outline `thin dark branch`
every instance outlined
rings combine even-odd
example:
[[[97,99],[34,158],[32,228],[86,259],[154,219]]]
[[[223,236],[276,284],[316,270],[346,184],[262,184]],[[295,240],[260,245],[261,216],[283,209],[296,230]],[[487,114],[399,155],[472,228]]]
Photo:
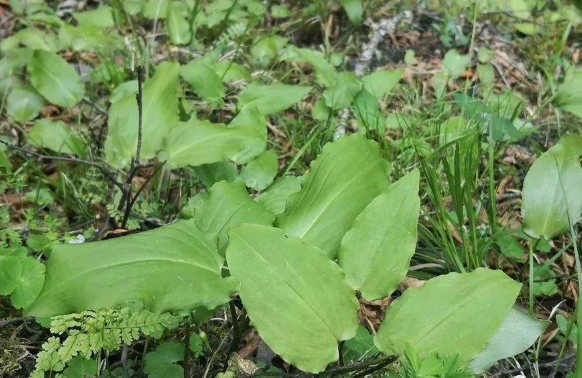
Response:
[[[137,168],[140,164],[140,160],[141,148],[143,133],[143,68],[140,66],[137,67],[138,85],[138,92],[136,95],[136,99],[138,107],[138,132],[137,149],[135,159],[135,165]]]
[[[23,318],[15,318],[0,320],[0,329],[2,329],[13,324],[32,321],[34,320],[34,317],[25,317]]]
[[[106,168],[102,164],[81,159],[75,157],[53,156],[37,153],[15,145],[0,139],[0,143],[4,144],[10,149],[21,153],[24,155],[31,157],[35,157],[42,161],[43,160],[61,161],[68,162],[78,163],[97,168],[103,173],[105,177],[109,179],[114,184],[121,189],[123,188],[123,184],[117,181],[115,177],[115,172],[110,171]]]

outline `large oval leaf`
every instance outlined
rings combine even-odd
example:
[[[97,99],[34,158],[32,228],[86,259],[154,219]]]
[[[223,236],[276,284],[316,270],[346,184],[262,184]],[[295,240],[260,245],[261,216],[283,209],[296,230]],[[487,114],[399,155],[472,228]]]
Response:
[[[281,84],[269,85],[252,84],[239,93],[239,102],[238,106],[242,109],[255,107],[264,115],[270,115],[286,109],[303,98],[306,94],[310,92],[311,87],[294,85],[285,85]]]
[[[231,121],[228,127],[223,124],[218,124],[194,119],[180,125],[170,132],[165,141],[165,147],[161,158],[167,161],[170,167],[201,166],[199,165],[214,163],[228,159],[238,164],[244,164],[265,150],[267,134],[266,129],[266,121],[257,109],[245,109]]]
[[[42,50],[36,50],[33,55],[28,67],[32,83],[36,90],[41,94],[49,101],[57,105],[65,107],[72,107],[84,97],[84,88],[79,75],[73,67],[62,58],[54,53]]]
[[[424,355],[434,352],[444,355],[458,352],[461,363],[466,364],[479,353],[491,339],[506,317],[519,293],[521,285],[508,277],[503,272],[481,268],[469,273],[452,273],[434,278],[426,282],[423,286],[409,289],[388,308],[385,318],[374,341],[379,349],[390,354],[403,355],[406,345],[410,344],[419,354]]]
[[[142,233],[104,241],[80,244],[62,244],[54,247],[48,260],[45,284],[36,301],[26,310],[27,314],[37,316],[51,316],[107,307],[114,307],[129,301],[139,301],[153,311],[160,312],[190,309],[201,306],[212,308],[228,301],[230,293],[236,286],[235,280],[221,278],[222,259],[217,253],[215,243],[198,229],[192,219]]]
[[[510,311],[503,322],[485,348],[469,363],[469,368],[477,374],[481,373],[489,368],[497,361],[503,359],[508,358],[523,352],[532,345],[548,326],[550,322],[539,320],[514,307]]]
[[[304,240],[293,237],[286,237],[282,231],[270,227],[246,224],[230,230],[230,242],[227,248],[227,261],[232,275],[241,281],[240,293],[250,318],[261,336],[272,349],[288,362],[307,372],[319,372],[325,369],[326,365],[338,359],[338,341],[349,339],[355,335],[357,327],[357,312],[359,305],[352,290],[345,281],[343,272],[335,263],[327,259],[322,251]]]
[[[40,119],[28,130],[27,135],[28,142],[39,148],[46,148],[58,153],[63,153],[72,154],[81,157],[86,157],[86,148],[81,138],[76,135],[71,128],[61,121],[53,121],[46,119]]]
[[[388,163],[381,157],[377,143],[368,140],[361,134],[355,134],[340,139],[325,146],[320,156],[312,163],[311,170],[303,181],[301,190],[290,198],[285,211],[277,219],[276,225],[290,235],[304,238],[325,251],[330,258],[335,258],[342,238],[360,212],[377,196],[386,190],[389,184],[388,173]]]
[[[143,88],[143,133],[141,149],[141,159],[147,159],[152,158],[161,150],[164,139],[178,122],[178,101],[177,92],[179,80],[180,67],[178,63],[166,62],[158,67],[154,76],[146,82]],[[105,146],[105,151],[108,163],[117,168],[127,167],[136,153],[138,134],[138,109],[136,97],[133,93],[112,104],[109,112],[108,129],[108,134]]]
[[[375,198],[362,212],[356,219],[353,226],[344,236],[339,252],[339,264],[345,272],[348,283],[355,289],[361,291],[363,297],[368,300],[372,300],[384,297],[392,293],[406,274],[409,266],[410,260],[415,250],[417,239],[417,229],[420,200],[418,195],[419,179],[419,171],[415,170],[388,187],[388,191]]]
[[[582,140],[577,135],[569,135],[564,137],[555,145],[537,159],[528,172],[524,181],[522,196],[522,210],[524,229],[530,236],[538,238],[543,236],[550,239],[568,230],[571,224],[576,224],[582,212],[582,170],[580,166],[579,157],[582,152]]]
[[[558,90],[553,100],[553,103],[560,108],[576,115],[582,118],[582,91],[579,90],[582,86],[582,69],[569,69],[566,73],[563,83],[559,85]]]
[[[243,182],[239,181],[230,182],[222,181],[212,186],[209,191],[209,195],[200,205],[196,210],[194,217],[199,228],[207,233],[218,235],[219,251],[223,256],[228,240],[228,230],[243,223],[253,223],[271,226],[274,220],[274,215],[260,204],[253,200],[248,193]]]

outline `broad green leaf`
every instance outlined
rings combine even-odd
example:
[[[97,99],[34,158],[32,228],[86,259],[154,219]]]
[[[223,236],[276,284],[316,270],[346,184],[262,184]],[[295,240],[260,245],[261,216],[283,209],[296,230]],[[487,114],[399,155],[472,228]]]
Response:
[[[22,45],[32,50],[42,50],[55,52],[59,49],[57,39],[55,35],[49,31],[29,27],[24,29],[11,36],[6,38],[0,42],[0,51],[8,51],[19,47]]]
[[[165,148],[160,159],[165,159],[171,167],[196,166],[230,160],[238,164],[244,164],[265,150],[266,146],[266,122],[263,116],[255,109],[249,109],[241,112],[236,118],[232,120],[229,126],[193,119],[185,123],[181,123],[170,132],[165,141]]]
[[[191,85],[196,93],[203,99],[212,104],[219,105],[225,95],[225,89],[220,76],[219,77],[212,67],[200,60],[194,60],[182,67],[181,72],[182,77]]]
[[[256,198],[256,201],[262,205],[266,209],[270,211],[274,214],[280,214],[284,212],[287,202],[291,195],[300,191],[301,189],[301,177],[291,176],[285,176],[278,179]]]
[[[389,182],[388,175],[389,165],[380,155],[379,147],[376,142],[367,140],[361,133],[343,137],[332,143],[327,144],[318,158],[312,163],[310,171],[302,182],[302,189],[289,199],[285,212],[277,217],[276,225],[290,235],[304,238],[323,250],[331,259],[335,258],[342,238],[349,229],[355,219],[366,206],[376,197],[387,189]]]
[[[374,344],[373,336],[370,333],[363,325],[359,325],[356,335],[352,338],[346,341],[343,346],[343,353],[344,361],[349,362],[354,362],[363,360],[372,357],[378,353],[378,350]]]
[[[144,368],[144,372],[147,373],[149,378],[182,378],[184,375],[183,367],[175,363],[184,359],[184,345],[178,342],[172,341],[174,342],[165,342],[158,346],[155,351],[147,353],[144,358],[145,365]]]
[[[180,68],[179,63],[165,62],[158,67],[154,76],[146,82],[143,88],[143,134],[141,148],[141,159],[152,159],[162,147],[163,140],[178,123],[178,100],[177,93]],[[138,107],[135,95],[130,94],[114,103],[110,108],[108,124],[108,134],[105,146],[107,161],[116,168],[122,168],[128,166],[136,153],[138,133]]]
[[[365,89],[377,98],[382,97],[391,91],[399,82],[402,78],[404,74],[404,69],[400,68],[392,71],[388,70],[382,70],[371,73],[362,77],[362,82]]]
[[[78,74],[74,68],[62,58],[54,53],[41,50],[36,50],[33,55],[31,60],[28,65],[28,69],[31,81],[36,90],[41,94],[49,101],[57,105],[64,107],[71,107],[78,103],[84,96],[84,87]]]
[[[82,25],[88,25],[97,27],[102,28],[111,28],[115,25],[113,16],[113,12],[112,8],[106,5],[100,5],[99,7],[93,10],[86,11],[82,12],[77,12],[73,14],[74,18]]]
[[[349,106],[352,102],[354,98],[362,89],[362,83],[353,72],[342,72],[337,75],[332,85],[324,91],[323,96],[325,98],[325,102],[328,107],[335,110],[339,109],[343,109]]]
[[[0,256],[0,294],[5,295],[11,294],[11,302],[14,307],[18,308],[22,308],[32,303],[37,297],[42,289],[45,278],[45,265],[34,258],[29,256]]]
[[[77,356],[67,363],[67,368],[64,370],[63,375],[66,378],[82,378],[91,377],[95,376],[99,369],[98,370],[99,365],[95,359],[86,359],[82,356]]]
[[[9,172],[11,172],[12,168],[12,165],[9,159],[1,146],[0,149],[0,167],[4,167]]]
[[[456,78],[460,76],[470,62],[470,56],[461,54],[455,49],[451,49],[446,53],[444,58],[442,61],[443,71],[451,75],[452,78]]]
[[[64,153],[71,154],[82,157],[86,156],[86,152],[83,141],[73,132],[71,128],[61,121],[53,121],[46,119],[39,119],[26,133],[28,142],[37,147],[49,149],[57,153]]]
[[[11,91],[6,101],[6,110],[11,119],[17,122],[22,123],[33,119],[37,117],[44,106],[45,102],[42,96],[41,96],[30,87],[20,87],[22,88],[17,88]]]
[[[286,7],[283,5],[274,4],[271,8],[271,16],[274,18],[284,18],[291,17],[292,15],[291,11]]]
[[[569,69],[566,73],[563,83],[559,85],[557,93],[553,99],[553,103],[558,107],[582,118],[582,91],[579,89],[582,88],[582,69]]]
[[[122,99],[131,95],[135,95],[138,91],[138,84],[137,80],[130,80],[132,81],[125,82],[121,84],[112,90],[110,98],[110,101],[112,104],[117,102]]]
[[[278,84],[270,85],[264,85],[251,83],[247,88],[240,92],[239,97],[239,102],[238,107],[242,109],[255,107],[265,116],[279,112],[288,108],[300,100],[311,91],[312,87],[303,86]]]
[[[352,24],[359,25],[362,21],[364,9],[363,5],[361,0],[341,0],[340,2],[349,18]]]
[[[309,49],[292,47],[294,48],[289,49],[291,54],[296,55],[293,60],[304,61],[312,65],[315,71],[315,76],[316,82],[321,84],[327,87],[332,85],[337,75],[337,72],[334,66],[327,60],[322,52]]]
[[[451,273],[431,279],[422,286],[408,289],[404,294],[393,302],[388,309],[384,320],[375,339],[376,346],[385,353],[403,356],[407,344],[411,345],[419,354],[425,356],[434,352],[443,355],[458,352],[461,363],[466,364],[482,351],[506,318],[522,286],[508,277],[501,271],[479,268],[470,273]]]
[[[241,181],[227,182],[223,181],[216,184],[210,189],[208,198],[202,202],[196,210],[194,217],[199,228],[209,234],[213,234],[218,235],[219,252],[223,254],[224,249],[228,243],[228,230],[241,224],[246,223],[254,223],[264,225],[271,225],[274,220],[274,215],[252,199],[246,190],[244,183]]]
[[[276,152],[272,150],[269,150],[264,152],[249,162],[241,171],[241,177],[245,182],[246,186],[257,191],[261,191],[267,188],[273,181],[277,173],[278,167],[278,160]]]
[[[100,27],[91,25],[81,25],[75,26],[68,24],[63,24],[59,30],[59,41],[61,42],[62,48],[69,47],[73,50],[78,52],[87,51],[95,52],[101,54],[113,54],[124,48],[124,41],[116,31],[109,31]]]
[[[469,363],[469,367],[474,373],[479,374],[491,367],[496,361],[514,356],[523,352],[529,348],[545,330],[550,323],[549,321],[541,321],[514,307],[509,312],[503,322],[485,348]]]
[[[417,239],[417,228],[420,204],[418,193],[420,175],[418,170],[414,170],[388,187],[388,190],[377,197],[368,205],[356,219],[352,227],[343,238],[338,255],[340,265],[346,274],[346,281],[356,290],[361,291],[363,297],[368,300],[373,300],[385,297],[392,293],[407,273],[411,258],[415,251]]]
[[[187,220],[153,230],[109,240],[79,244],[63,244],[53,246],[47,265],[46,281],[41,293],[34,303],[25,310],[27,314],[35,316],[52,316],[99,308],[114,307],[130,302],[139,302],[154,312],[189,310],[198,307],[213,308],[228,301],[230,294],[236,287],[236,282],[229,278],[221,278],[223,260],[217,252],[215,242],[209,239],[195,224],[194,220]]]
[[[269,65],[271,61],[277,57],[288,42],[288,39],[280,36],[274,35],[266,36],[261,38],[254,44],[250,50],[251,55],[252,55],[260,66],[265,66]]]
[[[178,45],[183,45],[189,43],[191,38],[190,26],[187,17],[187,10],[183,3],[180,2],[170,1],[167,7],[166,20],[166,28],[169,36],[172,43]]]
[[[211,65],[213,69],[223,82],[228,82],[236,80],[245,79],[249,79],[251,76],[248,70],[243,66],[239,64],[229,61],[222,61],[216,62]]]
[[[533,280],[534,282],[531,289],[535,296],[550,296],[555,294],[559,291],[556,283],[556,276],[555,272],[550,269],[550,266],[544,265],[535,265],[533,271]]]
[[[499,247],[501,251],[505,256],[519,259],[523,257],[524,253],[524,247],[510,234],[504,234],[496,239],[496,243]]]
[[[359,125],[365,129],[375,131],[383,134],[385,124],[385,120],[380,108],[380,106],[376,98],[366,90],[362,89],[356,96],[351,106],[352,110],[355,114]]]
[[[582,152],[582,140],[577,135],[569,135],[564,137],[554,146],[540,156],[529,169],[524,181],[522,193],[522,211],[524,230],[529,236],[537,238],[544,237],[550,239],[561,234],[570,229],[570,224],[576,224],[582,212],[582,169],[578,158]]]
[[[235,165],[227,161],[220,162],[209,164],[205,164],[200,166],[194,167],[194,170],[198,179],[201,181],[206,188],[210,188],[216,183],[220,181],[226,181],[231,182],[238,178],[238,171]]]
[[[355,335],[357,328],[357,312],[359,305],[352,290],[345,282],[343,272],[334,262],[330,261],[322,251],[305,240],[294,237],[288,237],[280,230],[266,226],[245,224],[231,230],[229,234],[231,240],[227,249],[227,260],[231,274],[242,282],[239,292],[249,316],[260,335],[271,348],[285,360],[304,371],[316,373],[325,369],[326,365],[338,359],[338,342],[349,339]]]

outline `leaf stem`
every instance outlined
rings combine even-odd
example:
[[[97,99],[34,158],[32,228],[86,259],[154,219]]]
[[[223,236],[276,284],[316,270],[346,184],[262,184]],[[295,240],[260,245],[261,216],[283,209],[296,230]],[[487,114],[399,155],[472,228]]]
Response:
[[[575,377],[582,377],[582,311],[580,311],[580,305],[582,301],[582,293],[580,289],[581,287],[580,285],[582,281],[582,269],[580,265],[581,264],[578,249],[578,239],[574,224],[571,224],[570,228],[576,263],[576,270],[578,282],[578,297],[576,305],[576,321],[578,326],[577,339],[576,367]]]

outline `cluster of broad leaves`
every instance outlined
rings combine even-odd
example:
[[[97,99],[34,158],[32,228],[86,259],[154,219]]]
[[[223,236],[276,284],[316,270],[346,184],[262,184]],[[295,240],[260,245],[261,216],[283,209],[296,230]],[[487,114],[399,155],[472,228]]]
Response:
[[[177,312],[203,308],[212,309],[227,302],[234,291],[239,292],[252,323],[269,346],[285,360],[308,372],[318,372],[338,359],[338,342],[354,338],[358,329],[357,313],[359,308],[356,292],[369,301],[391,295],[406,273],[416,245],[419,207],[419,172],[415,169],[394,183],[388,181],[389,164],[381,157],[378,145],[361,134],[353,134],[326,145],[305,177],[284,176],[269,185],[274,175],[260,164],[253,168],[268,177],[262,184],[268,187],[253,199],[245,188],[244,177],[216,182],[193,206],[191,218],[154,230],[111,240],[84,244],[55,246],[48,261],[45,284],[36,301],[24,310],[28,315],[51,316],[97,308],[116,307],[135,300],[158,312]],[[403,356],[409,345],[420,355],[458,353],[458,362],[476,372],[483,371],[499,359],[521,352],[531,345],[547,325],[512,307],[522,286],[501,272],[482,268],[469,273],[453,273],[428,280],[424,286],[407,290],[389,306],[384,322],[374,339],[377,348],[384,353]]]

